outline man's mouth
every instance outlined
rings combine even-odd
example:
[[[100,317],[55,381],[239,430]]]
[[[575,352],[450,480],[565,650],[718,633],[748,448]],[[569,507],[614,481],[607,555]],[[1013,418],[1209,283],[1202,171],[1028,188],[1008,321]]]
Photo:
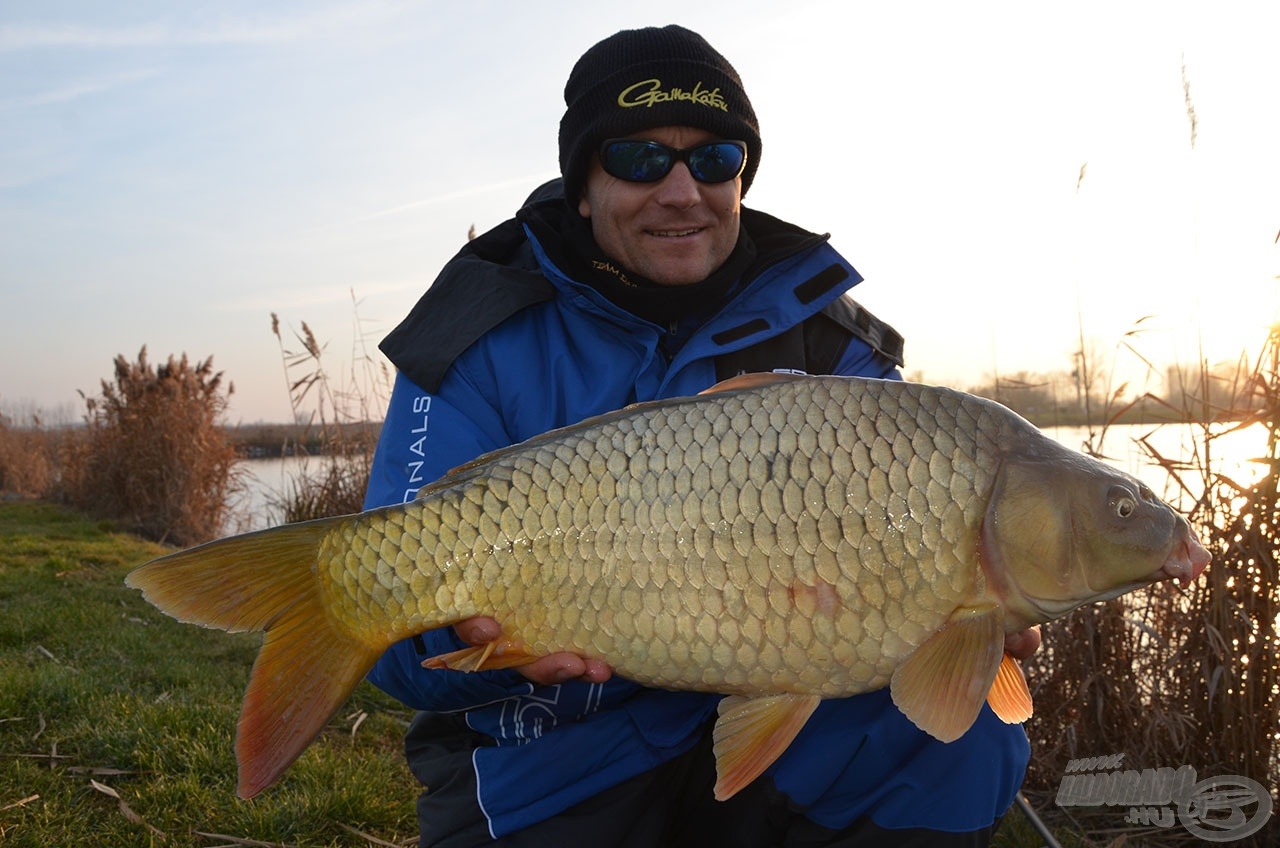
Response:
[[[684,229],[654,230],[647,230],[648,234],[652,236],[666,238],[673,238],[686,237],[698,234],[702,232],[704,228],[686,228]]]

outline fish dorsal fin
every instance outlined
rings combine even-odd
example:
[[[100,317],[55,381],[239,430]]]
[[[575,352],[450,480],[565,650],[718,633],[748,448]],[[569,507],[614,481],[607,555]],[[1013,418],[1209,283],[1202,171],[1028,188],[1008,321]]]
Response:
[[[719,382],[698,394],[703,395],[714,394],[724,392],[754,389],[786,382],[811,379],[810,375],[804,375],[786,372],[754,372],[737,375]]]
[[[802,728],[821,700],[818,696],[785,693],[758,697],[730,696],[721,701],[717,720],[713,732],[713,748],[717,769],[717,780],[714,790],[716,800],[726,800],[748,785],[782,754]]]
[[[943,742],[951,742],[963,735],[976,719],[997,675],[1003,655],[1003,613],[997,606],[959,609],[943,628],[928,639],[896,669],[891,679],[890,690],[894,703],[916,726]]]
[[[1024,674],[1018,661],[1006,653],[1003,657],[995,680],[987,697],[987,701],[997,716],[1006,723],[1011,724],[1021,723],[1029,719],[1033,713],[1032,700]]]

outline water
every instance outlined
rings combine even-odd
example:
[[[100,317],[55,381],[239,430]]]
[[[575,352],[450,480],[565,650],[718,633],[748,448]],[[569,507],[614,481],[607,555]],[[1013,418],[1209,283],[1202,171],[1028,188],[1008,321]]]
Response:
[[[1156,492],[1177,505],[1177,487],[1143,450],[1136,440],[1145,437],[1167,459],[1190,461],[1202,450],[1202,433],[1197,425],[1117,425],[1107,429],[1100,450],[1109,462],[1144,481]],[[280,512],[271,505],[288,490],[292,480],[308,466],[314,470],[325,461],[322,457],[284,457],[280,458],[242,460],[238,465],[246,485],[245,494],[235,508],[227,532],[246,532],[280,524]],[[1214,439],[1212,444],[1214,469],[1244,486],[1254,485],[1267,473],[1268,465],[1253,460],[1266,454],[1268,430],[1259,423]],[[1090,432],[1083,427],[1045,428],[1046,434],[1068,447],[1080,450]],[[1183,480],[1197,485],[1202,475],[1192,471]],[[1230,430],[1230,426],[1220,426],[1214,432]]]
[[[282,523],[282,511],[274,505],[291,489],[295,479],[306,469],[315,473],[323,469],[327,459],[323,457],[292,456],[288,457],[245,459],[236,463],[236,470],[242,477],[244,492],[232,508],[226,532],[239,533],[262,529]]]
[[[1204,433],[1201,425],[1115,425],[1107,429],[1099,451],[1107,461],[1143,481],[1175,507],[1179,505],[1179,486],[1137,441],[1144,438],[1158,454],[1167,460],[1191,466],[1181,476],[1181,481],[1197,495],[1203,483],[1204,451]],[[1256,423],[1242,429],[1235,429],[1235,425],[1214,425],[1212,431],[1215,435],[1210,445],[1212,471],[1229,478],[1244,487],[1253,486],[1264,478],[1270,466],[1260,459],[1266,457],[1268,432],[1264,424]],[[1045,428],[1045,433],[1069,448],[1082,449],[1089,435],[1088,428],[1080,427]]]

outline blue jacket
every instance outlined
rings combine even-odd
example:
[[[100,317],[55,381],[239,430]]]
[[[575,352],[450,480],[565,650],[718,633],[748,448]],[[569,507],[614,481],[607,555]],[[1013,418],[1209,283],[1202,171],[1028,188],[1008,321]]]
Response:
[[[764,356],[769,367],[799,370],[816,349],[796,329],[833,321],[843,344],[824,347],[829,373],[897,379],[901,338],[844,296],[862,278],[823,238],[746,209],[742,225],[760,247],[759,260],[720,311],[662,327],[624,311],[591,286],[571,278],[552,261],[526,209],[521,216],[478,238],[449,263],[415,310],[382,346],[399,371],[372,470],[365,508],[409,500],[425,484],[480,454],[637,401],[695,394],[735,370],[765,370],[751,358]],[[647,689],[617,677],[602,685],[573,682],[539,689],[514,671],[471,673],[421,669],[422,659],[462,647],[447,627],[392,646],[369,676],[373,683],[414,709],[465,713],[466,725],[498,742],[473,754],[480,802],[495,837],[527,826],[690,749],[714,713],[719,696]],[[778,786],[820,824],[838,828],[866,814],[882,826],[971,830],[990,825],[1011,803],[1028,756],[1023,730],[1002,725],[987,711],[964,739],[945,747],[920,733],[879,693],[823,703],[790,749],[769,771]],[[974,775],[958,774],[954,759],[970,749]]]

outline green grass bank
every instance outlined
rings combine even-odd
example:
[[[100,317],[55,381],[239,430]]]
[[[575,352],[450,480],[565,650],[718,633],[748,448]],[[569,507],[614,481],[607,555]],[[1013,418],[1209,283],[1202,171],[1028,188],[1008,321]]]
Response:
[[[419,789],[403,763],[401,739],[409,711],[364,684],[278,785],[249,802],[236,798],[233,740],[241,696],[257,649],[258,636],[231,635],[176,623],[151,607],[122,581],[128,570],[167,550],[40,500],[0,502],[0,845],[10,848],[181,846],[349,846],[417,844],[413,802]]]

